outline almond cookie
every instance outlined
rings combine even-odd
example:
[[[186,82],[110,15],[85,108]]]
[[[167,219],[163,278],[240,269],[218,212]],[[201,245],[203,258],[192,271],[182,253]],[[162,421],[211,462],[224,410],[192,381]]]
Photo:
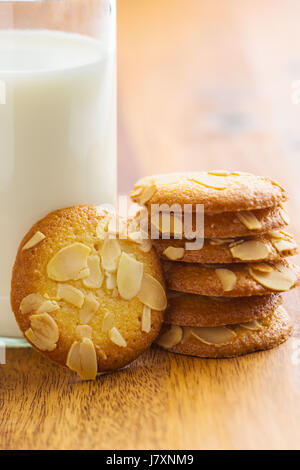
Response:
[[[263,295],[274,292],[282,292],[287,291],[299,285],[300,277],[300,273],[299,268],[287,260],[275,263],[240,263],[225,265],[208,265],[167,262],[163,263],[168,288],[175,291],[209,296],[238,297],[244,297],[256,295]]]
[[[287,199],[287,193],[279,184],[267,177],[257,176],[248,173],[221,171],[212,171],[210,172],[198,172],[176,173],[150,176],[139,180],[130,195],[133,201],[148,207],[152,204],[178,204],[183,207],[186,204],[204,204],[206,213],[214,213],[229,212],[260,209],[274,206]]]
[[[196,223],[196,217],[194,213],[192,215],[192,222],[190,227],[189,222],[185,224],[184,219],[184,214],[177,213],[174,215],[173,213],[161,215],[157,225],[156,216],[152,216],[152,221],[150,214],[148,224],[158,231],[160,239],[164,238],[179,239],[185,238],[189,239],[200,238],[216,238],[224,239],[257,235],[281,229],[289,224],[289,219],[284,206],[275,206],[270,208],[250,211],[230,212],[226,212],[218,214],[210,214],[204,211],[204,231],[200,222]]]
[[[223,326],[212,328],[183,327],[172,325],[164,325],[161,335],[157,341],[158,345],[171,352],[193,356],[208,358],[222,358],[239,356],[257,351],[270,349],[286,341],[292,332],[293,328],[290,318],[284,308],[280,307],[273,313],[262,319],[236,325]]]
[[[272,261],[278,261],[287,256],[295,255],[298,251],[298,247],[293,237],[282,230],[280,231],[273,231],[261,236],[243,238],[215,239],[205,239],[202,249],[196,250],[188,249],[192,246],[188,240],[153,240],[153,244],[160,257],[166,260],[179,261],[190,263],[222,263],[220,264],[247,262]]]
[[[147,349],[159,333],[167,301],[165,293],[163,276],[158,258],[154,249],[127,239],[122,239],[110,226],[113,219],[112,214],[92,206],[82,206],[59,210],[51,213],[33,226],[21,243],[13,270],[11,297],[12,307],[19,325],[26,339],[39,351],[52,360],[75,371],[84,379],[95,379],[97,372],[113,370],[124,366],[138,357],[143,351]]]
[[[168,306],[165,315],[164,323],[182,326],[211,327],[246,322],[255,320],[259,320],[269,315],[277,309],[282,303],[282,296],[279,294],[274,294],[258,296],[230,298],[228,297],[213,297],[190,294],[185,294],[169,291],[168,296]]]

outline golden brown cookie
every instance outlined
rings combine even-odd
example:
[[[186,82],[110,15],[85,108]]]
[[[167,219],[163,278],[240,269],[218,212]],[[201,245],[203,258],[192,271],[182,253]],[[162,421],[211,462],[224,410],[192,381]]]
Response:
[[[222,358],[239,356],[257,351],[270,349],[286,341],[291,334],[293,329],[291,321],[285,309],[279,307],[274,313],[258,321],[251,322],[241,325],[234,325],[211,328],[196,328],[183,327],[172,325],[165,325],[162,330],[162,334],[157,341],[157,344],[171,352],[193,356],[209,358]]]
[[[214,214],[204,213],[204,238],[221,238],[219,239],[253,236],[276,230],[282,229],[289,224],[289,219],[284,207],[279,205],[269,208],[251,211],[229,212]],[[183,238],[192,239],[197,237],[202,238],[203,232],[203,228],[200,223],[196,224],[196,217],[193,212],[191,228],[184,221],[184,215],[171,213],[160,217],[158,225],[156,222],[156,217],[152,215],[152,225],[155,231],[157,224],[161,238],[166,238],[166,232],[173,238],[181,239]],[[149,227],[151,227],[151,217],[149,214]]]
[[[150,176],[139,180],[130,195],[133,201],[143,205],[149,206],[152,204],[178,204],[182,206],[185,204],[204,204],[206,212],[211,213],[232,212],[236,211],[260,209],[274,206],[287,199],[286,191],[274,181],[267,177],[257,176],[247,173],[220,171],[212,171],[210,172],[198,172],[176,173]]]
[[[274,294],[258,296],[230,298],[228,297],[213,297],[190,294],[185,294],[168,291],[168,306],[165,315],[164,323],[182,326],[211,327],[233,324],[261,319],[269,315],[277,309],[282,303],[282,296],[279,294]]]
[[[12,307],[19,325],[24,335],[36,349],[50,359],[75,371],[84,379],[93,379],[98,372],[119,368],[129,363],[150,346],[160,330],[166,305],[163,276],[158,258],[154,249],[126,239],[116,239],[110,229],[111,214],[91,206],[82,206],[59,210],[51,213],[34,225],[22,241],[18,252],[13,270],[11,297]]]
[[[222,264],[231,263],[267,261],[278,261],[287,256],[295,255],[298,251],[297,244],[292,236],[283,231],[274,231],[263,235],[244,238],[240,237],[235,239],[205,239],[202,249],[196,250],[190,250],[192,246],[188,240],[153,240],[153,244],[160,257],[166,260],[179,261],[190,263],[220,263]]]
[[[225,265],[208,265],[168,262],[163,262],[166,280],[168,288],[175,291],[210,296],[237,297],[244,297],[256,295],[263,295],[274,292],[282,292],[287,291],[299,285],[300,277],[300,273],[299,268],[287,260],[275,263],[249,263],[244,264],[240,263]]]

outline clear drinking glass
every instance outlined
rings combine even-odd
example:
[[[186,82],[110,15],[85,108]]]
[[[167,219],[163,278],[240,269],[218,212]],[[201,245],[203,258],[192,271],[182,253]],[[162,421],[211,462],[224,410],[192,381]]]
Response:
[[[22,340],[13,340],[22,336],[10,308],[10,289],[11,271],[19,243],[32,224],[52,210],[72,205],[114,203],[116,195],[116,40],[115,0],[25,0],[25,1],[0,1],[0,211],[1,219],[0,242],[0,337],[9,337],[7,344],[22,344]]]

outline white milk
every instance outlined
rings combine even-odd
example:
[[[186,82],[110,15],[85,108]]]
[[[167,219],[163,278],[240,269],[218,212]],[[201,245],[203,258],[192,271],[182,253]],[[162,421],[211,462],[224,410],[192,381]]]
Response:
[[[11,272],[18,245],[32,224],[52,210],[72,205],[86,204],[114,203],[116,190],[115,81],[115,51],[106,52],[100,41],[74,34],[52,31],[0,31],[0,218],[1,222],[0,241],[0,336],[21,336],[12,313],[9,300]]]

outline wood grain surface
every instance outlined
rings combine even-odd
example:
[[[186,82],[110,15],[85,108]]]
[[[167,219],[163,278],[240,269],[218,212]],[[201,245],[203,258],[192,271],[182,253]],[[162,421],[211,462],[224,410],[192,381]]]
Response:
[[[290,191],[291,228],[300,242],[300,187],[299,182],[300,106],[291,103],[291,83],[300,78],[299,3],[295,0],[140,0],[118,0],[119,121],[119,187],[121,193],[127,193],[138,177],[148,174],[178,170],[225,168],[250,171],[275,177]],[[236,359],[220,360],[205,360],[169,354],[154,347],[125,370],[101,377],[95,382],[80,382],[75,375],[47,361],[32,350],[7,351],[7,364],[0,367],[0,448],[6,449],[300,449],[300,352],[299,291],[286,295],[286,306],[296,323],[294,338],[276,349]]]

